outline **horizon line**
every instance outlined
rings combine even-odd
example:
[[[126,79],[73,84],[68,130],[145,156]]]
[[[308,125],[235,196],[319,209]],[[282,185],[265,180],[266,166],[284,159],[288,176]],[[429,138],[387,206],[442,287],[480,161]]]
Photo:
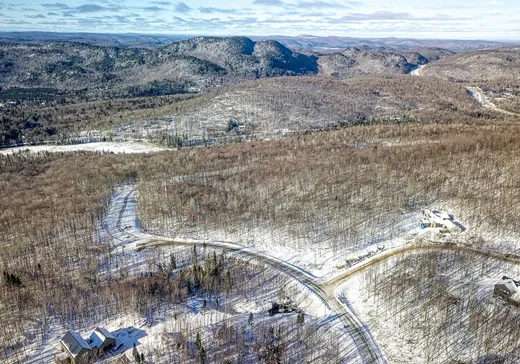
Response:
[[[395,36],[358,36],[336,35],[317,35],[309,34],[287,35],[276,34],[254,35],[248,35],[244,34],[240,35],[234,34],[228,34],[210,35],[202,33],[165,33],[143,32],[94,32],[86,30],[84,31],[62,31],[40,30],[12,30],[0,29],[0,33],[41,33],[64,34],[76,34],[109,35],[136,35],[159,36],[172,36],[195,37],[205,36],[212,37],[246,37],[250,38],[267,37],[300,38],[306,37],[323,38],[366,39],[409,39],[416,40],[469,41],[477,41],[503,43],[520,43],[520,39],[503,39],[497,38],[493,39],[477,38],[439,38]]]

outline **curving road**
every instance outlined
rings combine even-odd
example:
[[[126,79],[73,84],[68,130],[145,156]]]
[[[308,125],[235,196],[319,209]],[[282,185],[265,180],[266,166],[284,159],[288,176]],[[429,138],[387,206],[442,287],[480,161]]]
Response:
[[[376,363],[387,363],[385,356],[373,336],[367,324],[348,306],[348,302],[342,297],[336,297],[334,291],[335,287],[297,266],[258,251],[252,248],[224,241],[170,238],[141,231],[136,225],[137,218],[136,199],[136,188],[131,186],[125,186],[121,192],[114,194],[108,216],[108,221],[105,225],[105,232],[116,242],[116,246],[124,245],[132,247],[136,253],[149,248],[164,246],[197,245],[215,248],[251,258],[264,263],[292,277],[300,282],[320,298],[327,308],[347,326],[363,363],[369,364]]]
[[[484,107],[489,108],[495,111],[509,115],[516,116],[520,116],[520,114],[515,113],[499,108],[488,99],[484,93],[479,87],[473,86],[467,86],[466,89],[469,94],[481,105]],[[420,77],[424,76],[422,72],[426,65],[421,65],[423,66],[419,66],[410,72],[410,75]]]
[[[518,265],[520,265],[520,256],[516,255],[506,254],[501,252],[488,250],[480,248],[464,243],[444,243],[427,242],[413,245],[407,245],[384,251],[379,253],[371,259],[356,265],[327,281],[326,284],[331,286],[336,287],[344,281],[372,266],[378,264],[395,256],[410,252],[416,252],[420,253],[428,251],[457,251],[463,253],[478,255]]]
[[[239,255],[249,257],[267,264],[299,281],[319,297],[326,306],[351,329],[354,342],[364,363],[387,363],[386,358],[373,336],[367,324],[350,308],[347,298],[342,295],[337,296],[335,292],[336,288],[347,279],[362,272],[366,269],[392,257],[410,252],[418,252],[446,250],[456,251],[483,256],[515,264],[520,265],[520,256],[487,250],[463,243],[440,243],[430,242],[406,245],[383,251],[363,262],[359,263],[339,274],[327,280],[317,277],[297,266],[256,250],[252,248],[225,241],[188,239],[174,239],[141,231],[136,225],[137,218],[136,201],[136,187],[127,186],[122,192],[114,197],[114,208],[108,213],[112,215],[110,226],[106,226],[107,233],[116,241],[124,243],[126,241],[132,245],[136,252],[153,247],[170,246],[197,245],[220,249]]]
[[[386,359],[382,351],[375,340],[367,324],[348,306],[348,302],[342,297],[336,297],[334,293],[335,287],[327,282],[321,282],[320,279],[313,276],[304,270],[294,265],[276,258],[256,251],[248,247],[237,245],[229,242],[219,241],[199,241],[193,240],[187,241],[176,239],[174,240],[157,236],[149,242],[144,243],[137,249],[142,250],[150,247],[191,245],[195,244],[227,251],[239,255],[249,257],[267,264],[299,281],[320,298],[323,303],[332,311],[333,315],[339,317],[351,330],[351,335],[362,359],[364,363],[387,363]]]
[[[427,65],[422,65],[417,67],[409,73],[412,75],[415,76],[423,76],[422,73],[422,69]]]
[[[478,87],[468,86],[466,89],[470,95],[476,99],[482,106],[505,114],[517,116],[520,115],[520,114],[515,113],[499,108],[488,99],[482,90]]]

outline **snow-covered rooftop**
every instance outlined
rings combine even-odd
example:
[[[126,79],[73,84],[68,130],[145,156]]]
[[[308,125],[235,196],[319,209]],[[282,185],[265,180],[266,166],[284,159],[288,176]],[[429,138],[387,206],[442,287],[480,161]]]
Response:
[[[107,330],[103,328],[97,327],[96,328],[93,332],[89,337],[90,345],[93,348],[97,348],[101,346],[107,339],[111,339],[115,340],[115,337]]]
[[[115,341],[115,337],[107,330],[105,328],[97,327],[94,331],[94,333],[97,333],[98,335],[103,341],[108,338],[109,339],[114,339]]]
[[[61,340],[61,342],[64,346],[70,353],[74,357],[78,355],[82,349],[92,350],[91,346],[83,339],[79,333],[68,331]]]

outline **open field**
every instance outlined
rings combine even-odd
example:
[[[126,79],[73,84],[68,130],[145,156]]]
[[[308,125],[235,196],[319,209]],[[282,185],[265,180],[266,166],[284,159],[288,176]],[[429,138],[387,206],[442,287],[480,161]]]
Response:
[[[1,149],[0,150],[0,154],[11,154],[23,152],[35,153],[48,152],[55,153],[81,151],[101,152],[112,153],[125,153],[129,154],[138,153],[144,153],[159,152],[167,149],[146,143],[112,142],[94,142],[92,143],[85,143],[66,145],[43,145],[25,146]]]

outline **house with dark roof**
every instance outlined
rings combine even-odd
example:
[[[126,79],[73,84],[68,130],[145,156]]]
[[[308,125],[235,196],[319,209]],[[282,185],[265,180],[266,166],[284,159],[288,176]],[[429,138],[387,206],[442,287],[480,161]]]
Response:
[[[60,341],[61,347],[64,353],[68,354],[68,360],[61,354],[56,355],[56,361],[61,364],[63,363],[80,364],[85,364],[90,362],[93,356],[93,352],[91,346],[83,339],[79,333],[68,331]]]
[[[504,275],[501,280],[495,284],[493,295],[497,297],[501,298],[507,301],[516,302],[520,302],[520,292],[518,287],[520,286],[520,282],[512,279]]]

